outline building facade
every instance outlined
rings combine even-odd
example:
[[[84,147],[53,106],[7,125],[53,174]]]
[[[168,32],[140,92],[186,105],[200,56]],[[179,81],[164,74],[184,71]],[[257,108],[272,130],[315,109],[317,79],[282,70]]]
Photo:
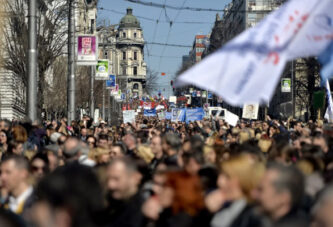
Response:
[[[205,48],[207,44],[206,44],[209,39],[210,35],[196,35],[194,40],[192,49],[189,54],[190,58],[193,63],[197,63],[197,62],[201,61],[203,53],[204,53]]]
[[[125,93],[127,98],[135,98],[141,96],[144,92],[146,82],[147,66],[144,60],[144,42],[143,31],[137,18],[133,14],[133,10],[129,7],[125,16],[121,20],[116,29],[116,25],[104,26],[98,27],[99,47],[99,59],[108,59],[110,64],[110,73],[116,75],[117,81],[122,92]]]
[[[5,50],[1,52],[4,62],[1,62],[0,71],[0,118],[15,119],[23,119],[26,115],[26,92],[27,88],[26,75],[25,76],[6,69],[5,65],[8,54]],[[95,30],[96,26],[97,8],[96,9],[97,0],[74,0],[75,9],[74,10],[75,30],[76,34],[89,32]],[[65,10],[68,2],[67,0],[52,0],[54,1],[37,0],[37,12],[41,29],[42,29],[47,20],[50,23],[49,19],[56,10]],[[24,31],[28,33],[28,5],[26,0],[1,0],[1,12],[11,12],[12,8],[12,4],[19,3],[24,5],[24,8],[20,11],[25,18]],[[60,34],[64,34],[62,40],[57,43],[65,43],[62,50],[64,58],[67,52],[67,39],[68,21],[65,17],[63,21],[57,21],[58,30],[56,31]],[[0,35],[1,42],[7,42],[12,39],[7,35],[14,33],[9,32],[11,20],[5,15],[1,19],[1,26],[7,31],[6,34],[2,33]],[[47,95],[46,91],[52,89],[53,81],[53,68],[52,64],[45,73],[45,83],[43,96]],[[41,110],[47,108],[47,99],[44,98],[45,103],[37,103],[41,106]],[[13,14],[17,14],[17,12],[13,12]]]

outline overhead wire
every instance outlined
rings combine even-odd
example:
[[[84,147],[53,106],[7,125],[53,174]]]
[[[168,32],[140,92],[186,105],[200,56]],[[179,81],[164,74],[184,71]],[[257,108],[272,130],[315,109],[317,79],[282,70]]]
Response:
[[[137,16],[136,14],[136,17],[144,20],[156,23],[170,23],[170,21],[163,20],[150,18],[142,16]],[[211,22],[195,21],[182,21],[174,22],[173,20],[173,23],[182,24],[212,24],[215,22]],[[121,15],[126,15],[126,13],[111,9],[109,9],[102,7],[98,7],[97,9],[104,11],[106,11]],[[163,12],[163,9],[162,10]]]
[[[172,28],[173,23],[170,20],[170,25],[169,30],[167,36],[166,43],[167,45],[170,37],[170,36]],[[176,21],[180,14],[182,10],[178,10],[178,11],[174,19],[172,20],[175,21]],[[160,70],[160,68],[162,61],[163,58],[161,57],[160,58],[158,66],[158,70]],[[165,44],[162,50],[161,56],[162,56],[163,56],[165,51],[166,46]],[[185,3],[186,5],[187,0],[184,0],[181,7],[184,7]],[[166,9],[164,8],[165,9],[165,13],[166,13]],[[167,14],[166,15],[167,17]]]
[[[162,13],[164,9],[161,9],[160,14],[158,20],[156,20],[156,23],[154,28],[153,37],[153,42],[155,42],[156,35],[157,31],[157,29],[159,22],[161,19]],[[153,46],[150,46],[150,52],[152,52],[152,50]],[[150,59],[149,55],[149,51],[148,54],[148,58]],[[164,0],[164,5],[166,2],[166,0]],[[147,48],[148,50],[148,47]]]

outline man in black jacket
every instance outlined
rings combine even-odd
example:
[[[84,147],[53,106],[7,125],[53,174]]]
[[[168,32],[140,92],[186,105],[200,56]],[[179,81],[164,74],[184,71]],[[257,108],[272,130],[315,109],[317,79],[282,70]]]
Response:
[[[108,221],[110,226],[115,227],[135,227],[140,226],[143,221],[143,216],[141,212],[141,207],[143,202],[143,198],[139,192],[139,185],[142,177],[138,170],[137,166],[132,160],[125,158],[116,159],[111,162],[107,169],[107,188],[109,191],[109,203],[107,211],[108,215]]]
[[[296,167],[279,164],[274,163],[274,164],[269,165],[259,188],[258,200],[263,210],[271,220],[274,226],[308,226],[308,221],[304,213],[301,208],[302,201],[304,197],[304,178],[301,172]]]

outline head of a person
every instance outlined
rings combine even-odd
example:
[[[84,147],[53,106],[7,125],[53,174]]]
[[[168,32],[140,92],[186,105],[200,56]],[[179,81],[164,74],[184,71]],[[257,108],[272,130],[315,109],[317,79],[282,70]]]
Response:
[[[162,140],[160,136],[156,135],[152,137],[150,145],[152,153],[156,156],[161,154],[163,153],[162,146]]]
[[[200,150],[196,150],[192,152],[187,152],[182,154],[182,162],[184,166],[185,171],[193,175],[196,175],[200,169],[205,163],[205,160],[203,152]]]
[[[154,157],[154,155],[151,150],[150,146],[146,145],[142,145],[138,146],[138,147],[136,155],[140,158],[147,164],[149,164],[152,160]]]
[[[82,127],[80,133],[82,137],[86,137],[87,135],[87,128],[83,127],[83,129]]]
[[[11,155],[9,156],[8,156],[2,161],[1,166],[1,174],[0,179],[1,177],[2,187],[4,188],[10,193],[16,196],[20,195],[26,188],[28,184],[29,172],[29,164],[27,160],[22,156],[16,155]]]
[[[0,130],[0,145],[8,144],[9,140],[8,142],[9,138],[8,140],[8,135],[7,131],[3,130]]]
[[[12,140],[10,141],[9,141],[8,145],[8,149],[7,151],[12,154],[22,155],[23,151],[24,151],[23,144],[23,143],[15,141],[16,140]]]
[[[138,192],[139,186],[141,179],[141,175],[139,172],[137,164],[133,160],[126,158],[121,158],[117,159],[114,159],[109,165],[107,169],[107,188],[110,194],[110,197],[115,200],[126,200],[132,197]]]
[[[87,143],[90,149],[92,149],[96,147],[96,138],[94,136],[90,135],[89,135],[86,140]]]
[[[108,149],[108,142],[109,138],[108,140],[108,135],[104,134],[100,134],[102,135],[99,135],[97,142],[97,146],[103,148]]]
[[[74,227],[91,227],[98,226],[96,218],[96,214],[100,212],[103,206],[103,194],[98,179],[91,168],[75,163],[73,163],[57,169],[47,177],[42,179],[37,186],[35,191],[37,200],[32,207],[32,222],[34,226],[45,227],[55,226]]]
[[[171,132],[167,132],[163,137],[162,141],[162,145],[163,153],[169,156],[176,155],[181,148],[181,141],[179,137],[175,134]]]
[[[58,167],[59,163],[59,153],[60,147],[58,145],[54,144],[53,144],[45,147],[44,152],[46,153],[49,163],[48,169],[51,171],[53,171]]]
[[[11,126],[11,122],[7,119],[1,119],[0,122],[0,130],[4,130],[8,132],[9,131]]]
[[[97,164],[105,164],[109,163],[111,159],[110,155],[110,151],[109,150],[104,148],[99,147],[94,149],[93,150],[89,152],[92,153]]]
[[[26,129],[24,127],[20,125],[17,125],[13,127],[12,130],[13,139],[18,142],[21,143],[25,143],[27,141],[28,137]]]
[[[49,162],[48,157],[46,153],[38,153],[31,159],[30,164],[30,171],[33,177],[37,180],[39,180],[49,172]]]
[[[331,212],[333,208],[333,185],[331,184],[330,184],[321,192],[318,199],[312,209],[312,225],[310,226],[317,227],[328,227],[333,226],[333,216]]]
[[[265,120],[262,124],[262,130],[266,132],[267,132],[267,131],[269,127],[269,125]]]
[[[253,201],[253,195],[263,176],[265,169],[264,164],[254,159],[248,154],[240,154],[232,157],[228,160],[222,162],[221,168],[221,172],[218,178],[218,186],[228,200],[246,199],[249,203]]]
[[[120,158],[125,156],[126,154],[126,149],[124,145],[122,143],[118,142],[119,143],[116,143],[111,146],[110,153],[111,159]]]
[[[129,151],[130,150],[134,150],[136,148],[137,144],[137,140],[135,136],[136,135],[130,134],[132,133],[127,133],[123,138],[123,142]]]
[[[326,153],[330,150],[329,149],[326,139],[325,140],[324,136],[315,136],[313,139],[312,144],[320,147],[324,153]]]
[[[68,161],[73,161],[78,160],[78,159],[81,155],[80,146],[80,142],[77,138],[71,137],[70,137],[65,141],[64,145],[63,154],[67,162]]]
[[[268,166],[261,183],[258,189],[257,199],[261,207],[274,221],[279,219],[294,209],[297,209],[300,204],[304,194],[304,178],[300,170],[293,166],[289,166],[277,163],[273,163]]]
[[[184,171],[174,171],[166,174],[166,180],[164,186],[161,190],[159,198],[161,204],[163,208],[171,208],[174,215],[184,212],[191,216],[195,216],[197,214],[203,209],[204,205],[203,191],[200,180],[198,176],[192,175]]]

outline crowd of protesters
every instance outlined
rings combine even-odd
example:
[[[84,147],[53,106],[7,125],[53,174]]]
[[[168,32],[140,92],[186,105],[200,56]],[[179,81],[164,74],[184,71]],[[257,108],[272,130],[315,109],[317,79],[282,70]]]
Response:
[[[111,127],[104,121],[94,124],[87,115],[80,120],[68,123],[66,118],[38,124],[25,122],[12,122],[5,119],[0,120],[0,226],[79,227],[109,226],[114,227],[258,227],[264,226],[295,227],[315,226],[322,227],[333,227],[333,183],[333,127],[320,121],[303,122],[292,120],[284,121],[272,120],[268,117],[265,121],[253,121],[241,120],[234,128],[219,118],[186,123],[140,117],[134,122]]]

